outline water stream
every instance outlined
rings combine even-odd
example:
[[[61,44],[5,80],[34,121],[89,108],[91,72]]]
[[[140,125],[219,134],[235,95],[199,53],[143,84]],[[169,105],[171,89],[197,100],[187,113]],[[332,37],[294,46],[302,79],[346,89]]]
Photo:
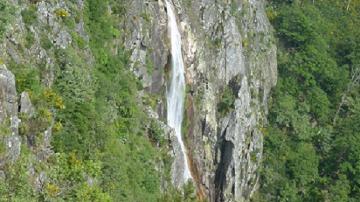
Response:
[[[167,121],[168,125],[174,129],[183,154],[183,159],[184,171],[183,176],[184,182],[192,178],[187,157],[186,150],[184,143],[182,139],[182,135],[181,131],[184,109],[185,87],[184,66],[181,47],[181,36],[179,31],[173,6],[168,0],[166,0],[167,13],[168,17],[169,36],[171,41],[171,52],[172,58],[171,75],[171,82],[169,88],[167,92]]]

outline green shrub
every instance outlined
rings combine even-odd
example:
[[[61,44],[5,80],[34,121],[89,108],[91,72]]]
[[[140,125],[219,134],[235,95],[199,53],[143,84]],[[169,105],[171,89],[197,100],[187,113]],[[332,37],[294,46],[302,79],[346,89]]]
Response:
[[[180,189],[176,189],[171,187],[168,188],[167,192],[164,193],[158,201],[161,202],[166,202],[170,201],[175,202],[203,202],[199,200],[198,201],[196,194],[195,188],[193,184],[190,182],[186,183],[188,184],[183,185]]]
[[[234,109],[235,96],[231,88],[227,86],[226,86],[223,92],[222,93],[220,101],[217,106],[217,110],[221,117],[225,116],[227,113]]]
[[[41,85],[39,71],[38,69],[29,65],[17,64],[13,61],[9,63],[9,69],[14,73],[16,80],[16,84],[17,92],[21,92],[26,91],[32,93],[37,93],[41,91]]]
[[[3,119],[3,123],[0,123],[0,138],[2,138],[6,136],[11,134],[10,125],[10,120],[8,119],[4,120]]]
[[[55,13],[57,17],[65,18],[70,16],[69,12],[63,8],[60,8],[56,10]]]
[[[158,144],[163,144],[165,140],[164,137],[164,132],[159,125],[155,120],[151,120],[150,122],[149,135],[151,139],[155,142],[160,143]]]
[[[14,17],[13,14],[15,12],[15,8],[10,4],[6,1],[0,1],[0,14],[1,12],[0,19],[0,39],[2,39],[6,31],[9,24],[10,24]]]
[[[76,42],[77,46],[81,49],[84,49],[86,46],[86,41],[80,36],[75,32],[71,32],[72,39]]]
[[[40,41],[41,47],[45,49],[45,50],[49,50],[53,45],[53,44],[46,34],[43,34],[41,37]]]
[[[13,163],[7,164],[3,167],[4,174],[6,172],[5,178],[0,178],[0,201],[25,201],[30,199],[34,199],[35,193],[29,180],[30,176],[28,172],[29,166],[29,159],[27,155],[21,154],[18,160]],[[29,200],[32,201],[34,200]]]
[[[34,24],[37,20],[37,10],[36,5],[31,5],[25,9],[21,11],[21,13],[23,20],[26,25],[30,25]]]
[[[26,34],[25,39],[26,40],[25,43],[25,47],[29,49],[33,45],[35,40],[34,36],[32,32],[28,31]]]

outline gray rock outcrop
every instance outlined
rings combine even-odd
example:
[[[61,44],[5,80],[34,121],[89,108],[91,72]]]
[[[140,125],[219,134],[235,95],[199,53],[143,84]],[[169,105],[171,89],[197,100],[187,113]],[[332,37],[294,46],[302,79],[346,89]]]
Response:
[[[177,13],[179,27],[182,37],[182,46],[186,75],[186,97],[183,127],[183,134],[188,153],[192,173],[199,197],[206,198],[210,201],[249,201],[257,189],[259,181],[259,168],[262,157],[263,139],[262,128],[266,125],[267,105],[269,94],[277,79],[276,60],[276,51],[271,27],[265,13],[265,0],[226,0],[222,1],[212,0],[172,0]],[[122,29],[121,37],[114,42],[124,45],[130,53],[130,63],[129,67],[142,82],[143,90],[140,95],[148,93],[157,98],[155,107],[149,111],[150,117],[158,120],[160,125],[166,121],[166,99],[165,93],[168,86],[168,74],[171,62],[170,45],[168,37],[167,16],[164,0],[149,1],[139,0],[126,1],[125,21],[119,25]],[[47,87],[51,87],[55,79],[56,62],[54,48],[66,49],[74,45],[76,41],[75,34],[85,41],[89,40],[84,27],[84,21],[80,16],[74,26],[75,32],[72,32],[64,26],[60,17],[56,15],[57,9],[69,10],[68,3],[63,0],[54,1],[37,1],[36,6],[37,25],[26,25],[22,20],[21,11],[29,6],[29,1],[14,1],[18,8],[15,20],[0,47],[0,59],[5,59],[5,63],[26,64],[41,64],[42,74],[41,82]],[[0,153],[0,178],[3,176],[1,166],[8,160],[15,160],[20,154],[21,139],[18,132],[19,124],[18,111],[31,116],[36,114],[27,92],[21,93],[20,100],[17,95],[14,76],[4,65],[0,65],[0,143],[5,145],[5,153]],[[38,146],[38,151],[33,154],[37,162],[44,161],[52,154],[51,148],[52,122],[43,132],[42,145]],[[173,170],[182,160],[178,143],[170,128],[161,125],[171,144],[171,155],[174,159]],[[36,186],[39,190],[47,179],[46,172],[34,172]],[[90,64],[94,59],[86,48],[77,52],[86,55]],[[172,171],[172,182],[176,184],[181,174]],[[71,2],[81,11],[84,7],[84,1]],[[26,35],[32,36],[33,40],[25,47]],[[92,79],[90,73],[87,78]],[[163,183],[162,188],[167,186]]]
[[[15,83],[15,78],[13,74],[8,70],[3,63],[0,67],[0,124],[1,126],[0,135],[2,146],[6,148],[5,153],[0,155],[0,166],[6,161],[14,161],[19,156],[20,152],[21,140],[18,134],[18,128],[20,121],[18,117],[18,110],[17,95]]]
[[[259,177],[258,173],[261,160],[263,139],[262,128],[266,124],[267,104],[270,91],[277,81],[276,58],[276,51],[271,26],[266,16],[263,0],[245,0],[229,1],[201,0],[197,1],[173,0],[178,16],[178,21],[182,34],[183,51],[186,69],[187,96],[184,132],[194,179],[197,188],[198,194],[203,195],[211,201],[248,201],[257,189]],[[145,2],[138,0],[131,1],[125,28],[129,34],[125,36],[126,47],[132,52],[132,66],[136,74],[142,80],[146,90],[153,93],[162,93],[163,98],[167,83],[167,74],[170,58],[167,31],[166,9],[163,0]],[[226,89],[231,92],[235,100],[223,114],[219,110],[219,104]],[[161,120],[165,120],[166,109],[165,102],[159,102],[156,110]],[[153,66],[154,71],[145,71],[150,62]],[[173,148],[177,148],[175,140]]]
[[[35,111],[35,110],[32,104],[28,93],[26,92],[22,92],[20,96],[20,113],[22,113],[26,114],[30,117],[34,115]]]

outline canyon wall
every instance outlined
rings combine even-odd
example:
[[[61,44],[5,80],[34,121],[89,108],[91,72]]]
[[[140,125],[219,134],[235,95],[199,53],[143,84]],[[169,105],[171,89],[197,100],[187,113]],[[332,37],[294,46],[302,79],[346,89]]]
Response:
[[[245,0],[227,1],[205,0],[194,1],[184,0],[174,0],[182,37],[183,55],[185,61],[186,87],[185,119],[183,125],[183,136],[187,148],[193,176],[196,183],[198,192],[213,201],[248,201],[257,188],[259,179],[259,169],[262,157],[264,124],[266,124],[267,106],[270,90],[276,84],[277,76],[276,50],[271,26],[266,16],[265,9],[265,1],[259,0]],[[145,91],[158,95],[157,104],[154,108],[161,120],[165,122],[166,102],[163,97],[168,85],[167,80],[171,55],[169,51],[169,39],[167,33],[167,21],[165,1],[131,1],[124,27],[126,31],[125,42],[127,48],[131,51],[132,69],[142,81],[145,87]],[[180,152],[173,140],[173,154]]]

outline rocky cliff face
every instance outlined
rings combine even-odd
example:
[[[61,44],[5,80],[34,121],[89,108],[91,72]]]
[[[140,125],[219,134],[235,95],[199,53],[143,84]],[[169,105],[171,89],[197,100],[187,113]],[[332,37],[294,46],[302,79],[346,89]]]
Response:
[[[0,167],[7,161],[13,161],[19,156],[20,152],[20,138],[18,132],[18,126],[20,121],[18,117],[18,101],[16,89],[15,84],[15,78],[13,74],[8,70],[3,63],[0,67],[0,124],[2,129],[0,139],[1,137],[1,143],[2,153],[3,153],[0,157]]]
[[[2,29],[6,30],[0,38],[0,184],[7,174],[3,170],[15,165],[15,161],[19,159],[24,149],[29,153],[29,162],[25,165],[30,168],[28,171],[32,178],[27,180],[33,185],[35,190],[39,191],[44,188],[45,181],[49,181],[44,169],[36,169],[34,165],[46,164],[47,159],[54,154],[51,148],[51,139],[56,110],[53,106],[48,105],[45,97],[49,98],[55,96],[54,92],[51,89],[54,79],[54,73],[58,58],[59,50],[66,50],[72,42],[74,36],[86,40],[84,31],[82,18],[74,25],[70,29],[65,23],[59,12],[63,10],[63,15],[71,15],[70,12],[76,10],[79,12],[83,10],[83,1],[80,0],[75,3],[66,2],[61,0],[57,1],[23,1],[13,0],[1,3],[2,15],[1,21],[8,20],[7,24],[2,24]],[[37,92],[32,91],[34,86],[39,88],[40,84],[46,88],[43,99],[37,98],[38,104],[43,106],[41,109],[37,108],[32,103]],[[78,50],[79,55],[88,51],[87,47],[82,50]],[[18,74],[16,79],[13,70]],[[38,72],[42,73],[39,79]],[[18,89],[26,90],[22,92]],[[21,88],[17,88],[20,84]]]
[[[276,48],[274,44],[271,27],[265,13],[264,0],[200,0],[196,1],[184,0],[173,0],[181,32],[187,84],[183,131],[192,173],[199,197],[207,198],[211,201],[248,201],[257,188],[259,167],[262,158],[263,128],[266,123],[267,105],[270,90],[275,85],[277,77],[276,68]],[[81,84],[91,83],[91,76],[86,65],[92,66],[93,58],[87,46],[79,48],[82,41],[87,43],[89,39],[86,33],[81,15],[71,24],[62,15],[75,15],[83,10],[85,3],[81,0],[70,2],[60,0],[51,2],[45,1],[15,1],[11,3],[16,6],[16,17],[0,46],[0,117],[1,137],[5,152],[0,151],[0,173],[3,164],[19,157],[21,142],[31,147],[35,144],[35,131],[23,131],[23,140],[19,134],[20,114],[27,125],[24,115],[29,119],[37,115],[29,97],[29,92],[16,92],[14,76],[3,63],[29,66],[29,72],[32,68],[42,70],[41,82],[50,88],[53,84],[56,62],[67,61],[61,58],[61,50],[66,50],[71,44],[78,57],[87,62],[83,66],[81,74],[87,75],[88,80],[77,82]],[[150,93],[156,103],[149,111],[150,116],[166,123],[166,89],[168,85],[168,74],[171,57],[169,44],[166,8],[164,0],[151,1],[134,0],[127,2],[124,22],[120,26],[124,32],[116,43],[122,43],[130,51],[131,69],[142,82],[144,89],[138,94]],[[51,133],[54,122],[52,117],[36,132],[43,134],[41,142],[34,154],[39,162],[51,155],[50,145]],[[171,130],[166,127],[172,143],[172,155],[176,156],[180,148]],[[46,179],[46,173],[38,172],[34,181],[39,190]],[[181,171],[172,173],[173,183],[177,183]],[[65,72],[71,72],[66,65],[61,70]],[[37,20],[31,20],[31,11]],[[173,167],[181,163],[174,161]],[[56,116],[55,110],[51,116]]]
[[[226,1],[204,0],[195,1],[181,0],[173,0],[178,16],[178,22],[181,26],[183,49],[185,59],[187,88],[186,117],[184,125],[184,134],[191,164],[193,176],[200,194],[208,197],[212,201],[247,201],[256,190],[259,178],[258,169],[262,158],[263,128],[266,123],[267,105],[270,90],[276,83],[277,76],[276,63],[276,48],[274,44],[271,27],[265,14],[264,1],[260,0],[248,0]],[[126,39],[126,47],[132,51],[133,70],[141,79],[150,92],[163,95],[167,85],[166,81],[168,65],[170,59],[167,29],[166,9],[163,0],[146,2],[140,1],[132,1],[125,28],[128,32]],[[163,119],[166,108],[163,99],[159,99],[156,110]],[[147,71],[150,64],[153,68],[151,72]]]

